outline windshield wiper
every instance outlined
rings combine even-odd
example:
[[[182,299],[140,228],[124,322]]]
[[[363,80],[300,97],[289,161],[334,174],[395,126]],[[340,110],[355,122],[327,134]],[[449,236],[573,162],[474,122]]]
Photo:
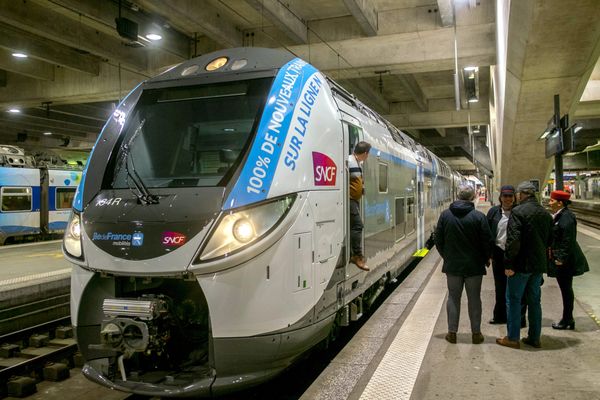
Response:
[[[131,151],[131,145],[140,133],[146,120],[143,120],[127,143],[122,146],[121,155],[122,153],[121,162],[121,166],[125,163],[125,169],[127,176],[126,181],[131,191],[137,198],[139,203],[150,204],[159,204],[159,196],[151,194],[141,178],[135,169],[133,158],[130,157]],[[131,160],[131,168],[130,170],[129,163]],[[133,183],[133,188],[131,183]]]

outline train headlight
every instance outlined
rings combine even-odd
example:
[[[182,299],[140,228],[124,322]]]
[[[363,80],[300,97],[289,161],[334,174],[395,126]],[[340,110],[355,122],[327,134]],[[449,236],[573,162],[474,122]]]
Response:
[[[63,242],[65,252],[69,255],[76,258],[81,258],[82,254],[81,237],[81,224],[80,215],[74,212],[73,212],[69,222],[65,231]]]
[[[243,243],[247,243],[251,241],[255,237],[255,233],[254,228],[250,220],[245,218],[239,218],[233,225],[232,230],[234,238]]]
[[[284,217],[291,207],[295,199],[295,195],[290,195],[246,208],[236,210],[223,214],[213,230],[207,243],[196,262],[202,262],[221,257],[225,257],[244,248],[266,236]]]

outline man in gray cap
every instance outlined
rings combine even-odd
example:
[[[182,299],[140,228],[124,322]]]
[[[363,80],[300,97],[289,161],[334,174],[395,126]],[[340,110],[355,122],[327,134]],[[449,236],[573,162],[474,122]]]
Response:
[[[529,323],[528,336],[521,341],[526,344],[537,348],[542,347],[540,343],[542,314],[541,309],[541,290],[542,274],[546,272],[547,260],[547,249],[551,246],[552,230],[552,219],[550,215],[535,198],[535,187],[530,181],[525,181],[517,186],[516,193],[519,204],[513,209],[508,222],[505,252],[505,273],[507,277],[507,336],[495,340],[500,345],[515,348],[520,348],[521,307],[521,300],[525,294],[529,311],[528,317]]]

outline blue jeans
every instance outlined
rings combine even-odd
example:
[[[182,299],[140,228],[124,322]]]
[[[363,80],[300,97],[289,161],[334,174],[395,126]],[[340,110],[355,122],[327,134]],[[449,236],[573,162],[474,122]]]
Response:
[[[531,340],[536,341],[540,341],[542,316],[541,303],[541,291],[542,273],[521,273],[517,272],[511,277],[507,278],[506,300],[507,306],[507,335],[510,340],[519,341],[520,337],[521,317],[521,299],[525,296],[528,308],[528,320],[529,324],[528,331],[528,335]]]

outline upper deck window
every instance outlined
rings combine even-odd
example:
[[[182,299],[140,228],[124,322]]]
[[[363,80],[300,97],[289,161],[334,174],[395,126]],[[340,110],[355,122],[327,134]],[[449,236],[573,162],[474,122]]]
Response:
[[[272,77],[251,80],[192,86],[151,89],[144,92],[125,126],[125,132],[113,163],[114,167],[108,170],[107,182],[114,188],[128,188],[131,184],[127,171],[134,171],[148,188],[171,187],[224,186],[243,157],[244,152],[251,140],[271,85]],[[129,155],[124,149],[129,147]]]

